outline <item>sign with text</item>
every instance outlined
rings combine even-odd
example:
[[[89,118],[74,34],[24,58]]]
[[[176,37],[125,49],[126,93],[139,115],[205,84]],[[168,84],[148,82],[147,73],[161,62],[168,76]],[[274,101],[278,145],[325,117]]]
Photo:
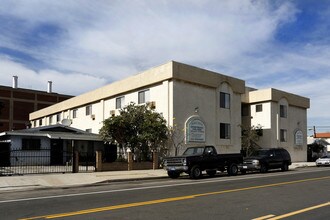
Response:
[[[301,130],[297,130],[299,131],[296,131],[295,136],[295,144],[299,146],[303,145],[303,132]]]
[[[189,142],[205,142],[205,126],[203,122],[198,118],[196,117],[197,118],[192,118],[186,122],[186,141]]]

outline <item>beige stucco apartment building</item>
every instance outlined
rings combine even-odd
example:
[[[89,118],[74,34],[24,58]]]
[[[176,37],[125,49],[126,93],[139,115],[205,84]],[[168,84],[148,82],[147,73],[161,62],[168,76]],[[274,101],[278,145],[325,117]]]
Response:
[[[42,125],[50,125],[62,122],[72,127],[88,131],[94,133],[98,133],[105,119],[119,113],[120,109],[131,102],[138,104],[145,104],[153,106],[157,112],[160,112],[167,121],[169,126],[175,126],[184,139],[184,146],[180,149],[181,153],[187,146],[204,144],[213,145],[222,153],[236,153],[241,151],[241,123],[247,123],[251,125],[260,124],[265,128],[265,137],[260,140],[261,146],[272,147],[283,147],[289,150],[295,161],[306,161],[307,110],[309,106],[309,99],[273,89],[251,91],[247,89],[243,80],[177,62],[173,61],[122,80],[40,110],[30,114],[30,118],[33,128]],[[254,116],[253,108],[261,102],[265,110],[260,117]],[[286,106],[287,115],[285,119],[279,118],[278,113],[282,105]],[[280,141],[279,133],[286,128],[286,141]],[[242,116],[242,106],[250,109],[247,116]],[[297,138],[297,130],[302,140]],[[299,143],[294,143],[299,139]]]

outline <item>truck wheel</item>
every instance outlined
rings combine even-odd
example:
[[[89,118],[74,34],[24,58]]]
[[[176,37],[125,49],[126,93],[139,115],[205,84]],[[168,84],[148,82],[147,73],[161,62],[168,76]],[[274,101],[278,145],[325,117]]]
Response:
[[[206,171],[209,176],[211,177],[215,176],[216,172],[216,170],[209,170],[207,171]]]
[[[285,162],[282,167],[281,170],[284,171],[288,171],[289,169],[289,167],[287,163]]]
[[[180,175],[180,173],[178,172],[173,171],[169,171],[167,172],[169,177],[173,179],[175,179],[179,177]]]
[[[268,170],[267,166],[265,164],[261,164],[260,169],[261,174],[262,173],[266,173]]]
[[[233,163],[231,164],[230,164],[227,171],[230,176],[233,176],[237,175],[239,170],[237,164]]]
[[[197,179],[201,177],[202,175],[202,171],[199,166],[195,165],[197,166],[192,167],[191,171],[190,172],[190,178],[195,179]]]

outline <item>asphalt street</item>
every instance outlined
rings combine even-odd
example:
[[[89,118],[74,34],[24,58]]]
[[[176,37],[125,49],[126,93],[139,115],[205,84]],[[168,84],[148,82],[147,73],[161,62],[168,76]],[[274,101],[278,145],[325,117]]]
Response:
[[[188,178],[129,181],[97,185],[86,187],[81,187],[1,193],[0,200],[0,207],[1,219],[191,219],[259,219],[329,219],[330,213],[330,168],[318,168],[314,167],[285,172],[272,172],[265,174],[254,174],[240,175],[232,177],[219,175],[213,178],[205,178],[198,180],[192,180]]]

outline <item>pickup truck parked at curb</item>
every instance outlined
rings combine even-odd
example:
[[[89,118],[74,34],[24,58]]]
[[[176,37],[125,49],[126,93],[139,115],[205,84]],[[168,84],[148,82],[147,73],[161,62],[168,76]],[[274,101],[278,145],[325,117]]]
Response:
[[[218,154],[214,146],[200,146],[196,147],[190,147],[186,149],[182,156],[174,157],[169,157],[165,158],[163,162],[165,171],[166,170],[170,178],[178,178],[182,172],[189,174],[190,178],[195,179],[202,177],[202,172],[205,171],[210,176],[214,176],[217,171],[226,171],[230,175],[237,175],[238,171],[239,171],[238,164],[241,164],[243,160],[243,156],[239,153],[235,154]]]

